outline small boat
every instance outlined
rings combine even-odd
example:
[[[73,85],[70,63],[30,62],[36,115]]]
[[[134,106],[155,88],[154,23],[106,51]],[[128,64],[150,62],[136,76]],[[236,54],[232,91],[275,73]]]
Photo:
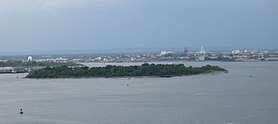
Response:
[[[23,114],[23,111],[21,107],[20,112],[20,114]]]

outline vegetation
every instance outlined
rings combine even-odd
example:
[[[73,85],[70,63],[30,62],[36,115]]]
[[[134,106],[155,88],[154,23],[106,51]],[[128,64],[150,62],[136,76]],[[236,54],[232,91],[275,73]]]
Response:
[[[169,65],[169,64],[164,65],[160,64],[154,65],[156,64],[150,64],[146,63],[139,66],[113,66],[109,65],[105,67],[91,67],[93,68],[85,67],[76,67],[72,68],[67,66],[51,67],[47,67],[43,69],[35,70],[30,73],[25,77],[30,78],[74,78],[95,77],[120,77],[141,76],[165,76],[169,77],[174,76],[191,75],[204,73],[208,73],[214,71],[228,71],[223,68],[217,66],[205,65],[207,66],[197,67],[191,67],[193,66],[186,67],[182,64],[175,65],[173,64]]]

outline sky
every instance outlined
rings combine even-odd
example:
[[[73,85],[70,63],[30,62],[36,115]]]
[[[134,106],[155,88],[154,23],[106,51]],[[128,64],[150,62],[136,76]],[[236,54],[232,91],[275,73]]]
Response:
[[[278,0],[0,0],[0,54],[10,53],[31,52],[54,51],[88,50],[92,49],[96,50],[130,48],[148,48],[189,47],[198,47],[202,46],[209,47],[249,48],[278,49]]]

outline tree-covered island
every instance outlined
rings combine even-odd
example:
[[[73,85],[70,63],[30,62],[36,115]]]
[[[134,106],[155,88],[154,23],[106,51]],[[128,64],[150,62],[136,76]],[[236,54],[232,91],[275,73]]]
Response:
[[[191,66],[187,67],[182,64],[151,64],[145,63],[140,66],[116,66],[108,65],[105,67],[91,67],[93,68],[85,67],[70,67],[66,66],[52,67],[48,67],[30,72],[26,77],[27,78],[79,78],[100,77],[134,77],[143,76],[164,77],[178,76],[189,75],[193,75],[197,74],[208,73],[216,71],[220,71],[227,72],[227,70],[218,66],[214,66],[208,65],[200,67],[193,67]]]

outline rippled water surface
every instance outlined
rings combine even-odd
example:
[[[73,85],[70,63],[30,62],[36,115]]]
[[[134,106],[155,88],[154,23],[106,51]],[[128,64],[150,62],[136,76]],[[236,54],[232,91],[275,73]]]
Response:
[[[72,79],[47,79],[41,80],[20,78],[26,75],[4,74],[0,75],[0,123],[7,124],[73,124],[80,123],[86,124],[90,123],[99,124],[278,124],[278,62],[224,62],[209,62],[209,64],[222,66],[230,71],[227,73],[220,73],[169,78],[110,78]],[[197,66],[208,64],[205,62],[187,62],[186,66],[192,65]],[[19,109],[23,108],[25,114],[19,115]]]

